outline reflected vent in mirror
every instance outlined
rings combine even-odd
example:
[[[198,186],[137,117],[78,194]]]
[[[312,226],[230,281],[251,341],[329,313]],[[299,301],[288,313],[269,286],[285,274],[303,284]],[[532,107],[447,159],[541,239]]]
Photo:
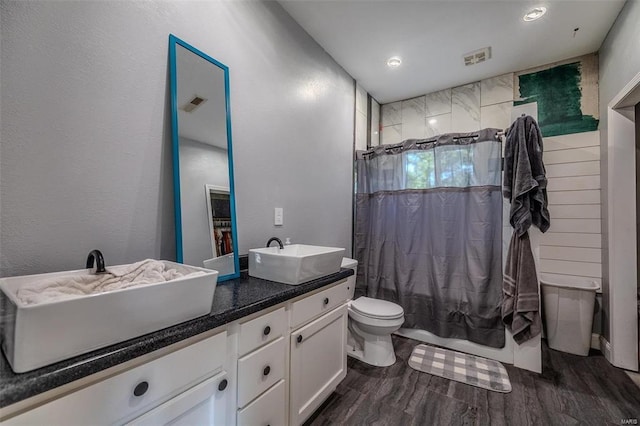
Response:
[[[192,112],[207,101],[207,99],[198,96],[194,96],[190,101],[189,103],[185,104],[182,108],[183,111],[188,112]]]

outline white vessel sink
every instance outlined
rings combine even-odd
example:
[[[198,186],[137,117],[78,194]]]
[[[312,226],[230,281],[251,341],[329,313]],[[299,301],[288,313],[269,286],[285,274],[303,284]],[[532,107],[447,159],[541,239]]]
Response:
[[[162,260],[166,268],[174,268],[183,273],[204,272],[194,277],[185,276],[169,281],[144,285],[95,294],[80,296],[68,299],[29,305],[22,302],[15,294],[20,287],[54,278],[85,274],[90,270],[82,270],[6,278],[0,279],[0,289],[5,294],[0,296],[2,316],[0,331],[2,335],[2,348],[13,370],[19,374],[103,347],[159,330],[210,313],[217,280],[218,272]]]
[[[218,271],[221,276],[232,274],[235,272],[235,256],[234,252],[229,254],[210,259],[204,260],[203,264],[206,269],[214,270]]]
[[[345,248],[338,248],[296,244],[285,246],[283,250],[276,246],[272,247],[249,250],[249,275],[255,277],[287,284],[296,285],[334,273],[339,272]]]

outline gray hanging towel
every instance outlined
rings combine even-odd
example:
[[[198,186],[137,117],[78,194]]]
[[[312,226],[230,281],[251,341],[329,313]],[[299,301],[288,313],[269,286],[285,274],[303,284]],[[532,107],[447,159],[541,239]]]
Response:
[[[520,344],[538,335],[541,331],[541,323],[539,311],[539,303],[538,282],[533,254],[531,250],[529,235],[527,231],[519,237],[515,231],[512,236],[508,252],[503,279],[503,293],[502,318],[505,325],[511,330],[515,342]]]
[[[510,222],[517,235],[521,235],[528,230],[532,223],[544,233],[550,227],[550,218],[547,206],[548,202],[546,189],[547,185],[546,173],[542,158],[543,154],[543,143],[541,133],[538,125],[532,117],[528,116],[518,118],[507,131],[504,164],[503,196],[511,202],[510,217]]]

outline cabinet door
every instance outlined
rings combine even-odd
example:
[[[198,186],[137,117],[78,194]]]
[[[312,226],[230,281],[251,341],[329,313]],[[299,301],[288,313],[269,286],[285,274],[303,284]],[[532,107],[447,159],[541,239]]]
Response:
[[[128,426],[152,426],[167,425],[178,426],[197,425],[201,426],[210,425],[229,425],[229,416],[227,416],[227,391],[228,384],[226,371],[195,386],[129,423]]]
[[[347,306],[343,305],[328,313],[305,326],[295,331],[291,335],[290,380],[290,425],[298,425],[308,418],[333,391],[346,375],[347,368],[346,363]]]

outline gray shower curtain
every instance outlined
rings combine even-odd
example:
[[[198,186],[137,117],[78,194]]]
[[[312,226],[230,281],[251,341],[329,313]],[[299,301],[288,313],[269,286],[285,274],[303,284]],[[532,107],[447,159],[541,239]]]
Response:
[[[474,133],[445,134],[431,140],[408,140],[398,145],[377,147],[369,151],[357,151],[356,156],[357,189],[356,193],[355,256],[359,263],[357,291],[362,294],[398,303],[405,311],[405,327],[423,329],[442,337],[464,339],[491,347],[503,348],[505,335],[500,313],[502,297],[501,255],[502,251],[501,145],[495,136],[498,129],[485,129]]]

